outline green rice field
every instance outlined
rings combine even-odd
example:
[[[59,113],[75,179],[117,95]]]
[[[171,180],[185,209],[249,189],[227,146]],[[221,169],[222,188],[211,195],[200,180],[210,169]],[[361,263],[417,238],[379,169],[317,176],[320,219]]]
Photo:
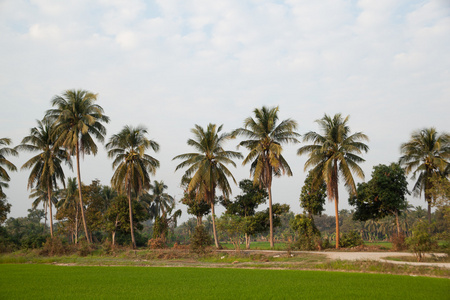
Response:
[[[116,267],[68,266],[26,264],[1,264],[0,269],[0,299],[318,299],[448,299],[450,292],[450,279],[379,274],[286,270],[236,269],[160,267]]]

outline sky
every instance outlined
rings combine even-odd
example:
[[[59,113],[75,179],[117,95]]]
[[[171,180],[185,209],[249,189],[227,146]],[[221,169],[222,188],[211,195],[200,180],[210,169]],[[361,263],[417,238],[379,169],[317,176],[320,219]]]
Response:
[[[174,171],[179,162],[171,159],[177,155],[192,151],[186,143],[195,124],[205,127],[210,123],[223,124],[223,131],[228,132],[243,126],[244,119],[252,115],[255,108],[279,106],[280,121],[289,118],[298,121],[298,133],[320,130],[315,120],[338,113],[350,116],[349,123],[352,132],[364,132],[369,138],[369,152],[362,157],[366,160],[362,165],[366,181],[370,180],[373,166],[396,162],[400,156],[400,144],[409,141],[412,131],[433,126],[440,132],[450,132],[450,0],[393,0],[249,1],[169,0],[151,1],[129,0],[0,0],[0,137],[10,137],[15,147],[51,106],[51,99],[69,89],[84,89],[98,94],[98,103],[112,120],[107,127],[106,141],[126,125],[143,125],[148,128],[148,136],[161,146],[159,153],[148,152],[160,161],[161,166],[152,180],[163,180],[168,186],[168,193],[179,200],[183,194],[179,186],[183,170]],[[307,157],[296,155],[297,149],[305,143],[285,145],[283,153],[295,176],[275,178],[273,182],[273,203],[287,203],[295,213],[300,213],[299,195],[307,173],[303,168]],[[85,156],[81,164],[82,181],[88,184],[95,179],[108,186],[114,170],[101,142],[97,156]],[[10,187],[5,191],[12,206],[10,217],[25,216],[32,203],[27,188],[28,170],[11,173]],[[237,167],[231,169],[237,181],[249,178],[249,166],[237,161]],[[28,153],[20,153],[19,157],[9,157],[19,169],[32,155]],[[340,209],[350,209],[345,188],[340,186]],[[424,200],[411,196],[407,199],[415,206],[426,206]],[[225,145],[226,150],[235,150],[239,140],[232,140]],[[326,203],[326,213],[334,216],[334,203]],[[188,218],[185,206],[178,204],[184,211],[182,221]],[[66,168],[66,177],[74,177],[74,173]],[[240,192],[235,185],[233,197]],[[246,149],[238,148],[246,156]]]

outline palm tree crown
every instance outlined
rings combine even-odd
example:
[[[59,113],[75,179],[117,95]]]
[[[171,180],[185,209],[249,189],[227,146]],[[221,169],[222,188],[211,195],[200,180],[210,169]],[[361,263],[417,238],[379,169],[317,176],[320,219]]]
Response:
[[[348,125],[349,116],[343,118],[340,114],[336,114],[333,118],[325,114],[323,118],[315,121],[319,124],[322,131],[322,135],[312,131],[305,134],[303,138],[303,142],[313,142],[313,144],[304,146],[298,149],[297,155],[309,153],[309,157],[305,164],[305,170],[311,168],[315,178],[312,184],[319,184],[324,181],[327,186],[327,194],[330,200],[334,200],[335,204],[336,222],[336,247],[339,248],[339,231],[338,208],[339,197],[338,194],[338,184],[340,175],[349,191],[352,194],[356,193],[356,186],[353,177],[352,172],[356,174],[359,178],[364,178],[364,173],[358,163],[366,161],[358,155],[369,150],[369,147],[361,141],[368,141],[368,137],[360,131],[350,135],[350,129]]]
[[[16,166],[7,159],[6,158],[7,155],[17,156],[18,154],[16,150],[12,148],[2,146],[9,146],[11,143],[11,139],[7,138],[0,138],[0,198],[6,197],[5,196],[3,192],[3,188],[7,188],[8,186],[9,185],[6,183],[10,181],[10,177],[7,171],[7,170],[11,171],[15,171],[17,170]]]
[[[407,174],[412,173],[412,179],[418,178],[412,190],[420,195],[423,191],[428,205],[428,218],[431,223],[431,210],[432,198],[429,191],[432,187],[431,180],[432,176],[440,176],[446,172],[449,168],[450,150],[450,134],[446,133],[438,134],[435,128],[428,128],[413,132],[410,141],[401,145],[400,150],[403,155],[400,159],[400,164],[404,165]]]
[[[151,149],[155,151],[159,151],[159,144],[152,140],[147,139],[145,136],[147,132],[146,128],[139,126],[135,128],[130,126],[125,126],[119,133],[112,136],[106,146],[108,150],[108,157],[113,158],[113,167],[115,170],[111,180],[112,187],[120,192],[126,192],[128,198],[129,204],[130,224],[133,246],[136,247],[134,236],[133,225],[131,197],[132,190],[138,195],[150,187],[150,174],[155,174],[156,170],[159,166],[159,161],[151,156],[145,153],[146,150]]]
[[[175,199],[170,195],[165,192],[168,187],[163,181],[159,181],[159,182],[155,180],[150,186],[151,194],[148,194],[148,196],[142,199],[145,204],[148,208],[151,218],[159,217],[166,214],[171,208],[175,206]]]
[[[260,109],[255,109],[254,114],[255,118],[249,117],[245,119],[243,128],[236,129],[233,133],[234,136],[243,136],[250,139],[242,141],[239,145],[245,147],[250,151],[243,161],[243,165],[251,162],[250,172],[256,185],[257,182],[268,190],[269,198],[270,238],[271,247],[273,247],[273,230],[272,199],[271,188],[273,175],[280,176],[285,173],[289,176],[292,176],[292,172],[287,162],[281,153],[283,149],[282,144],[289,143],[298,143],[299,134],[294,131],[297,129],[297,122],[291,119],[282,120],[278,125],[278,117],[279,107],[271,108],[263,107]]]
[[[215,227],[214,208],[215,190],[217,186],[224,196],[228,197],[232,191],[228,181],[229,176],[236,183],[235,178],[226,166],[226,164],[230,164],[235,167],[234,158],[243,158],[239,152],[224,150],[223,145],[225,141],[233,137],[227,133],[220,133],[223,127],[213,124],[209,124],[205,130],[201,126],[197,125],[190,131],[194,134],[194,138],[187,141],[188,145],[193,147],[198,152],[186,153],[177,156],[173,158],[185,160],[176,166],[176,170],[187,167],[184,177],[192,177],[188,187],[188,192],[194,191],[198,191],[198,199],[204,198],[211,206],[213,218],[213,230],[216,247],[219,247]]]

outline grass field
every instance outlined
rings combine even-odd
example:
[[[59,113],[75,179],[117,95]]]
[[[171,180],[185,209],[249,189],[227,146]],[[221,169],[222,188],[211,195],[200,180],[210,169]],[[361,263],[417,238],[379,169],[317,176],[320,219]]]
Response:
[[[251,242],[250,247],[250,249],[255,250],[270,250],[270,243],[268,242]],[[365,241],[363,245],[370,246],[377,246],[381,249],[392,249],[392,243],[390,242],[382,242],[384,241],[376,242],[369,242]],[[286,250],[286,249],[288,245],[287,243],[275,243],[274,246],[274,250]],[[224,249],[234,249],[234,248],[233,244],[229,243],[223,243],[221,244]],[[245,248],[245,244],[241,244],[240,247],[243,251]],[[332,242],[330,246],[334,247],[334,242]]]
[[[202,268],[175,268],[133,267],[95,267],[42,265],[28,264],[17,265],[4,263],[0,268],[0,299],[72,299],[116,299],[120,298],[139,299],[209,299],[230,299],[234,298],[255,299],[309,299],[313,298],[332,299],[447,299],[450,292],[450,279],[374,274],[286,270],[232,269]]]

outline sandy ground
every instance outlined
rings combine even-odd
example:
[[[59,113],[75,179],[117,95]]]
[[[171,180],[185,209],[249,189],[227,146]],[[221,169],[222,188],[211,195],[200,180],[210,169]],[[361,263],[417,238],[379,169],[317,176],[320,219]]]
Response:
[[[310,251],[291,251],[291,253],[308,253],[326,255],[329,259],[334,260],[371,260],[378,261],[395,264],[404,264],[420,266],[435,266],[443,268],[450,268],[450,263],[439,263],[417,262],[409,262],[386,260],[385,257],[408,256],[414,257],[413,253],[403,252],[342,252]],[[286,251],[257,250],[244,250],[241,252],[258,253],[263,253],[273,255],[281,255],[286,254]],[[443,256],[444,254],[440,253],[436,253],[432,255]],[[228,250],[233,252],[235,250]],[[226,249],[221,251],[227,251]]]

